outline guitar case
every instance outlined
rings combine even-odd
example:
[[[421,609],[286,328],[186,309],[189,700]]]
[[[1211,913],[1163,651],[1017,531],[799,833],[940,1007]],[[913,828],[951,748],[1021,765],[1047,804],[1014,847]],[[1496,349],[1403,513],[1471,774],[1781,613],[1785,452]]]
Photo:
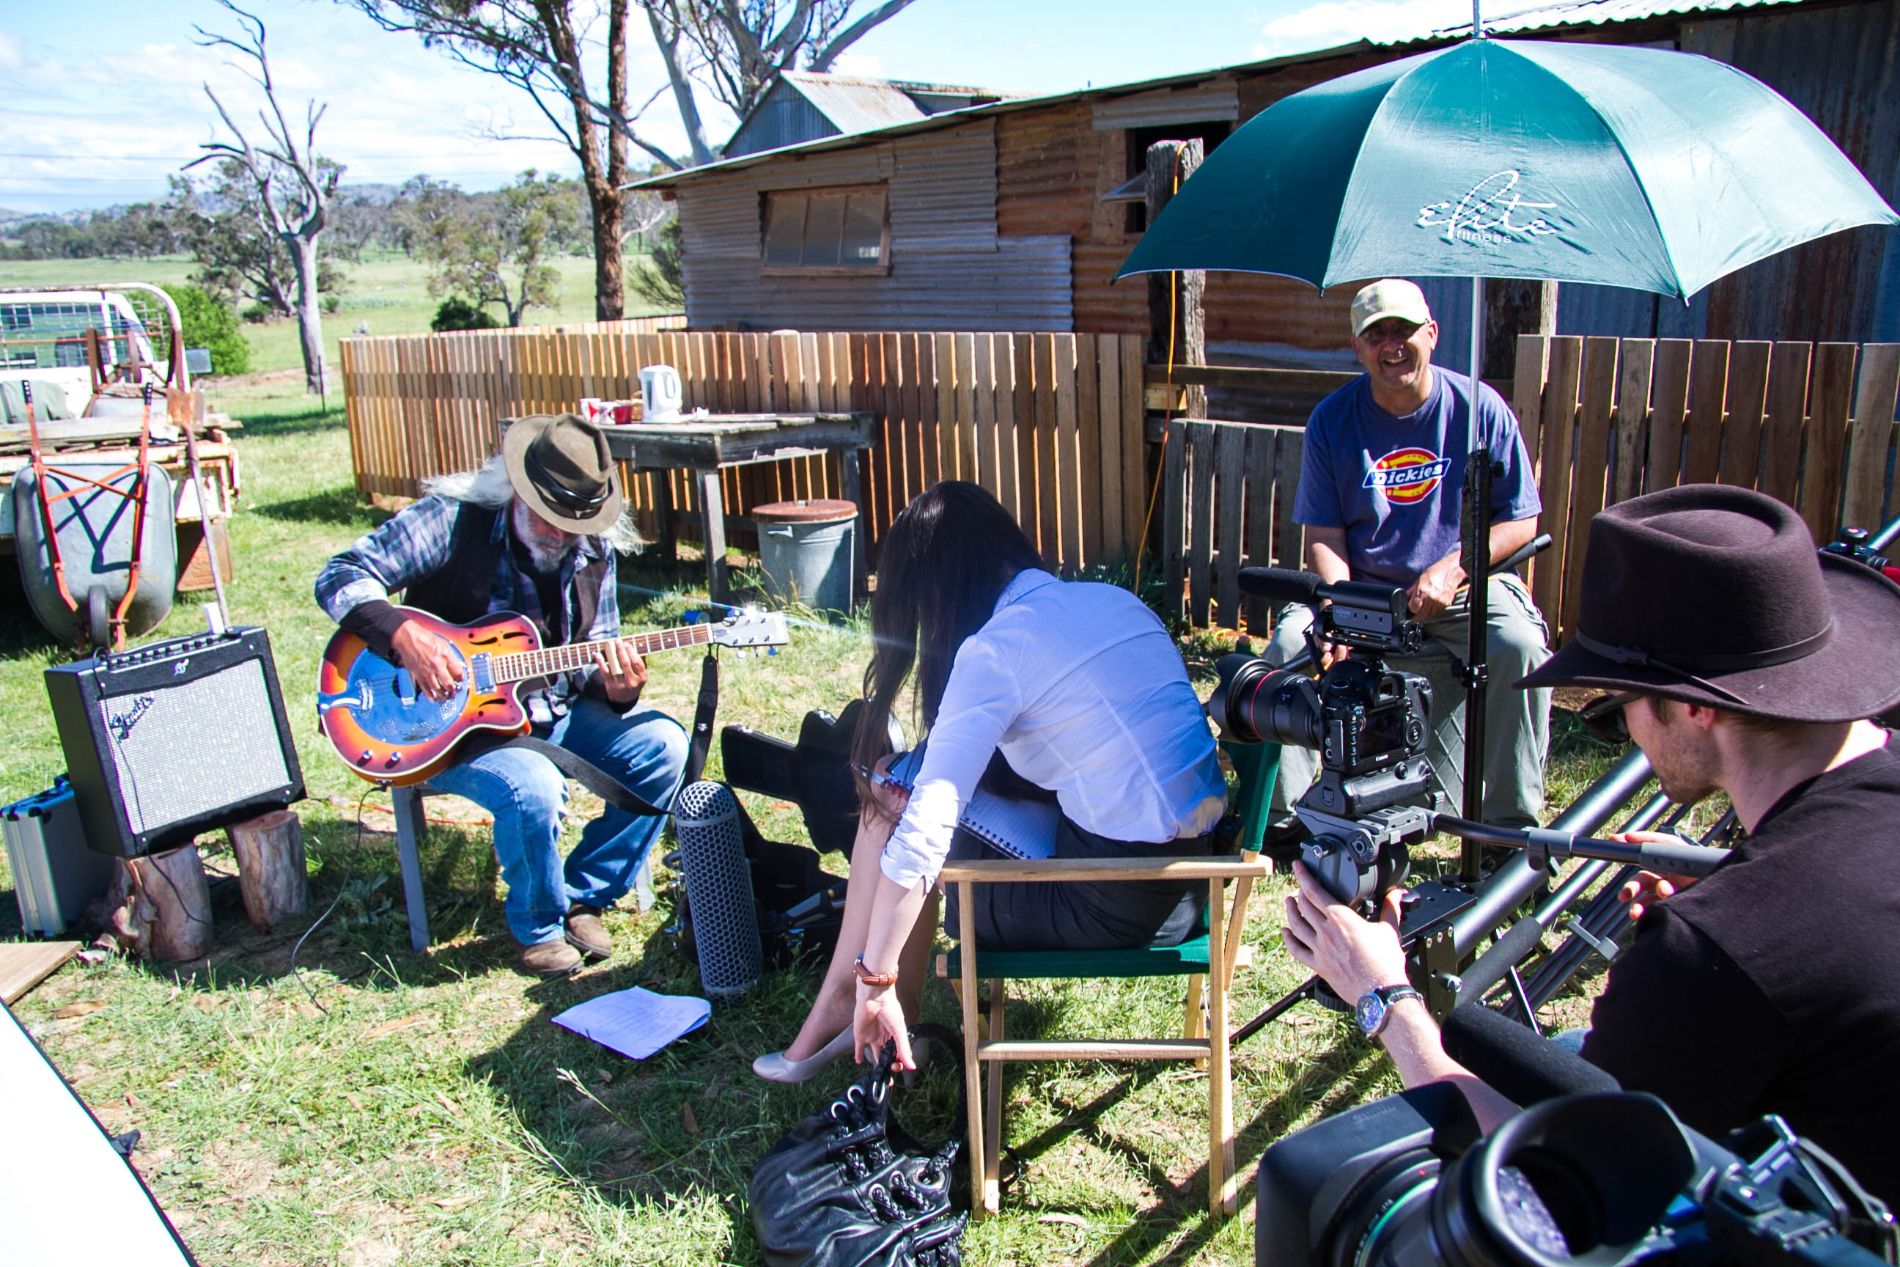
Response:
[[[856,833],[858,806],[848,758],[863,702],[856,699],[836,717],[824,710],[811,710],[803,720],[796,742],[788,742],[741,725],[728,725],[721,730],[720,747],[725,780],[734,790],[753,792],[798,805],[811,845],[768,840],[739,802],[739,819],[766,960],[779,968],[811,954],[828,959],[837,940],[844,907],[845,879],[823,867],[823,854],[842,851],[848,859]],[[683,937],[690,952],[690,917],[681,919]]]

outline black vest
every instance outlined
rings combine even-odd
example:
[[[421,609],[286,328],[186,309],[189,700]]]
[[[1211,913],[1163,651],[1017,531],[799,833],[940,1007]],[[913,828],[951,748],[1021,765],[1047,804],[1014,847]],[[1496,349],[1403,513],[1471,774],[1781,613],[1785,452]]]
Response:
[[[458,510],[448,562],[440,570],[412,581],[404,593],[403,603],[461,625],[488,615],[496,568],[512,534],[494,532],[496,519],[504,510],[463,503]],[[583,561],[576,571],[573,585],[574,623],[562,642],[583,640],[595,621],[603,573],[613,562],[610,550]],[[540,631],[545,643],[554,644],[558,634],[544,622]]]

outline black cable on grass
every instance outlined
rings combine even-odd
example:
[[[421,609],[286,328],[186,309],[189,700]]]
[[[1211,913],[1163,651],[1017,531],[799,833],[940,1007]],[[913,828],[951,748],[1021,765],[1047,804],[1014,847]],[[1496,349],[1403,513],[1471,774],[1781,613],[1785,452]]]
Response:
[[[308,983],[297,959],[303,944],[332,914],[347,890],[350,875],[347,870],[330,904],[304,931],[293,945],[289,959],[289,969],[314,1006],[327,1017],[329,1011],[320,1001]],[[356,846],[360,853],[364,845],[364,809],[369,795],[382,785],[371,784],[366,787],[359,800],[356,812]]]

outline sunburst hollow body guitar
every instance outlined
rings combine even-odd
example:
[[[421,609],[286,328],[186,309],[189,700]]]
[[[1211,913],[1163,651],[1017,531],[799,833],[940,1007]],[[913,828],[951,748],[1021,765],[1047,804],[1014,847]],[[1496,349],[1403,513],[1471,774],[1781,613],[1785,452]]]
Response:
[[[475,730],[522,734],[530,728],[527,712],[517,695],[522,683],[590,666],[605,640],[544,648],[532,623],[520,614],[503,613],[464,625],[451,624],[414,608],[400,609],[448,642],[462,664],[463,676],[449,697],[435,701],[421,692],[407,671],[376,654],[359,635],[339,630],[329,642],[320,666],[317,704],[322,731],[353,771],[371,781],[396,785],[420,783],[448,764],[458,743]],[[771,647],[790,642],[784,615],[746,607],[719,621],[629,636],[640,655],[709,644],[740,648]]]

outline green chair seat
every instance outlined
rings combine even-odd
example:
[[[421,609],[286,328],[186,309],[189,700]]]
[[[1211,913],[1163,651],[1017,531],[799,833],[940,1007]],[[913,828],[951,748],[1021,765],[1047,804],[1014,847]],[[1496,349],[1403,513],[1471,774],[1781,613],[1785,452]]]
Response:
[[[1188,975],[1208,972],[1211,959],[1205,920],[1199,935],[1174,946],[1091,950],[980,951],[976,967],[978,977],[1018,979],[1091,978],[1129,978]],[[961,973],[961,948],[954,948],[948,952],[947,975],[955,976]]]

